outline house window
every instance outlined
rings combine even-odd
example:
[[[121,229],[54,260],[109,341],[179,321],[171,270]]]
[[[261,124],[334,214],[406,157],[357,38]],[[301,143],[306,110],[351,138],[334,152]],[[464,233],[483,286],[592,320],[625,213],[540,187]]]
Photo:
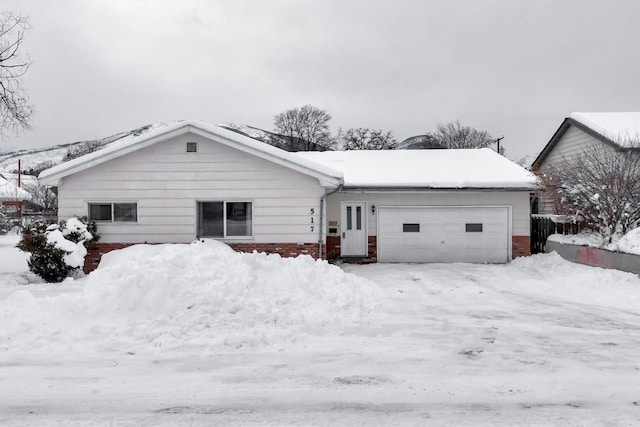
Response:
[[[420,232],[420,224],[418,223],[404,223],[403,226],[403,232]]]
[[[88,219],[92,221],[101,222],[137,222],[137,203],[88,203]]]
[[[197,143],[195,142],[187,142],[186,145],[186,152],[190,153],[195,152],[197,152]]]
[[[219,238],[232,237],[243,237],[252,236],[252,202],[221,202],[198,202],[197,207],[197,234],[201,237],[215,237]]]
[[[483,224],[481,223],[467,223],[465,226],[466,233],[467,232],[482,232],[483,230]]]

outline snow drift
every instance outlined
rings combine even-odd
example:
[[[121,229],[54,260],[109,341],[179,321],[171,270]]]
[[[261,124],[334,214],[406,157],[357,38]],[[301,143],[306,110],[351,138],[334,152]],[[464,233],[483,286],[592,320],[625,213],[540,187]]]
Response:
[[[212,240],[185,245],[138,245],[104,255],[98,269],[81,281],[82,293],[43,298],[36,298],[26,289],[16,292],[0,303],[0,320],[4,326],[0,332],[0,348],[9,350],[29,346],[46,346],[58,351],[105,350],[138,352],[156,348],[168,349],[192,346],[209,350],[263,346],[296,341],[308,335],[323,334],[329,326],[332,331],[361,322],[376,304],[375,287],[365,279],[343,272],[340,268],[307,256],[288,258],[258,253],[246,254],[235,252],[224,244]]]

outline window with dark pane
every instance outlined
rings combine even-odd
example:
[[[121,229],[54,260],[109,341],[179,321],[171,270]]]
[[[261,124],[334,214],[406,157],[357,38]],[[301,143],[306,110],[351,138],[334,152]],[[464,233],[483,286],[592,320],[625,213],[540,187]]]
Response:
[[[113,203],[113,214],[115,222],[137,222],[137,203]]]
[[[88,219],[91,221],[112,221],[112,207],[111,203],[103,204],[93,203],[88,204]]]
[[[356,228],[357,230],[361,230],[362,228],[362,210],[361,206],[357,206],[356,209]]]
[[[346,208],[347,224],[347,230],[352,230],[352,208],[353,207],[349,206]]]
[[[420,232],[420,224],[418,223],[403,223],[403,232]]]
[[[222,202],[200,202],[198,205],[197,232],[198,236],[203,237],[224,237],[224,209],[223,211],[224,203]]]
[[[186,152],[193,153],[197,152],[197,143],[195,142],[187,142],[186,145]]]
[[[466,232],[482,232],[483,230],[483,224],[481,223],[466,223],[465,228]]]
[[[250,202],[226,202],[227,236],[251,236],[252,232],[252,208]]]

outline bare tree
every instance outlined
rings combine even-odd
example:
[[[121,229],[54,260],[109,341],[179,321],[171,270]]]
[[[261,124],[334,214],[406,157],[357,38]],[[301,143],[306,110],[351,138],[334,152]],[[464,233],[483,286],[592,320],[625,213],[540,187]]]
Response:
[[[486,147],[495,142],[495,139],[485,131],[480,131],[470,127],[462,125],[459,121],[443,124],[438,124],[437,131],[434,135],[439,144],[446,148],[453,149],[460,149],[481,148]]]
[[[27,71],[31,62],[28,56],[21,54],[20,49],[23,42],[25,33],[30,27],[27,18],[15,14],[11,12],[2,12],[0,16],[0,136],[7,130],[18,132],[23,129],[30,129],[30,120],[34,111],[33,107],[28,101],[21,83],[21,79]]]
[[[31,201],[36,204],[47,210],[53,210],[57,209],[57,197],[50,187],[43,185],[38,182],[24,183],[22,187],[25,191],[29,192],[32,196]]]
[[[294,108],[278,114],[274,118],[274,131],[283,136],[286,140],[287,147],[280,147],[290,151],[323,151],[333,147],[336,141],[331,138],[328,122],[333,118],[325,111],[310,105],[306,105],[300,108]]]
[[[391,131],[385,132],[379,130],[364,128],[352,128],[343,133],[339,132],[338,140],[342,142],[342,148],[345,150],[388,150],[395,149],[398,144]]]
[[[640,152],[636,150],[619,151],[604,147],[596,147],[585,151],[581,154],[553,165],[542,177],[545,187],[557,213],[568,215],[581,215],[602,235],[605,243],[610,243],[614,236],[624,234],[640,224]]]

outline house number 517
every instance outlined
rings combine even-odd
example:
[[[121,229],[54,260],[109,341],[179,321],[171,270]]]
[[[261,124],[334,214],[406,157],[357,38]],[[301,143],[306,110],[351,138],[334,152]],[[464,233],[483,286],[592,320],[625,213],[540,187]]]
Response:
[[[315,228],[314,221],[315,208],[310,208],[310,227],[310,231],[313,232]]]

